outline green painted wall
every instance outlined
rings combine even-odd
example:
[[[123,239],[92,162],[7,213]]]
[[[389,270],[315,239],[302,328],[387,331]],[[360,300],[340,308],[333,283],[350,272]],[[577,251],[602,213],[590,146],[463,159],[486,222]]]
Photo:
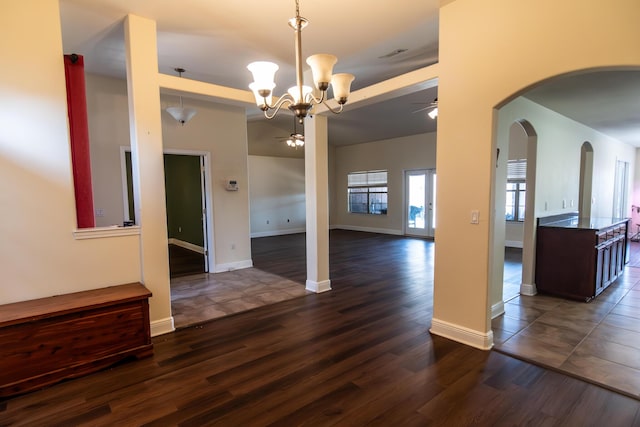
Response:
[[[200,247],[204,247],[204,238],[202,218],[202,200],[201,185],[200,158],[196,156],[165,154],[164,159],[167,214],[168,237],[191,243]]]

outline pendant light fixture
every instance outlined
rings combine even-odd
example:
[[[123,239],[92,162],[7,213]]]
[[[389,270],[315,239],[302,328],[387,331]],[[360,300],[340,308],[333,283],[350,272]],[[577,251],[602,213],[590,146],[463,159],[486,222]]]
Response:
[[[185,108],[183,105],[183,100],[181,95],[179,98],[180,106],[178,107],[175,106],[166,108],[166,111],[177,121],[182,125],[183,125],[193,118],[197,112],[194,108]],[[173,68],[178,73],[179,77],[182,77],[182,73],[185,72],[185,68]]]
[[[307,26],[309,21],[299,15],[299,0],[296,0],[296,16],[289,20],[289,25],[295,32],[296,85],[288,90],[276,103],[272,105],[272,97],[275,84],[274,80],[275,74],[279,67],[276,63],[262,61],[254,62],[247,66],[253,75],[254,81],[249,86],[255,96],[257,106],[263,111],[266,118],[271,120],[286,103],[301,124],[314,105],[322,103],[333,113],[338,114],[342,111],[350,92],[350,86],[355,77],[351,74],[341,73],[332,75],[334,66],[337,61],[336,56],[328,54],[318,54],[308,57],[306,61],[311,68],[315,87],[320,92],[320,98],[316,98],[313,94],[313,89],[309,86],[305,86],[303,81],[301,35],[302,29]],[[331,83],[334,98],[339,105],[337,109],[331,108],[325,101],[327,89]],[[268,114],[270,110],[274,110],[272,114]]]

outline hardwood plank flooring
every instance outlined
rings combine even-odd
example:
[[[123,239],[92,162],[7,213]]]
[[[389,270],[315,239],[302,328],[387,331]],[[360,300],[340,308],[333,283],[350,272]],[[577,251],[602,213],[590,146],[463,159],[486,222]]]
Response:
[[[349,250],[332,259],[332,292],[305,296],[226,317],[154,338],[155,355],[151,358],[121,364],[113,368],[24,395],[0,401],[0,425],[185,426],[299,426],[470,426],[540,425],[558,426],[599,425],[631,426],[640,424],[640,401],[496,352],[480,351],[428,333],[431,317],[432,263],[424,262],[433,255],[433,242],[352,232],[331,232],[332,252],[340,239]],[[278,248],[257,247],[256,266],[278,274],[284,270],[304,278],[306,266],[295,261],[299,254],[294,252],[288,265]],[[299,247],[299,237],[292,236],[292,247]]]
[[[172,244],[169,244],[168,250],[169,258],[170,277],[173,278],[202,273],[205,273],[205,263],[203,254]]]

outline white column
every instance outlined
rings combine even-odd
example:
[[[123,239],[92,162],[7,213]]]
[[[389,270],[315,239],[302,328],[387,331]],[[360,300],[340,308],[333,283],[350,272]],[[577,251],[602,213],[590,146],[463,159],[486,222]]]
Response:
[[[307,272],[306,289],[318,293],[331,290],[331,285],[329,277],[329,235],[328,176],[328,145],[327,116],[315,115],[305,119],[305,189],[306,211],[306,246]]]
[[[165,194],[164,187],[164,169],[161,118],[161,109],[158,79],[156,25],[154,21],[133,15],[128,15],[125,22],[125,35],[127,80],[134,189],[136,216],[136,222],[141,228],[141,281],[153,294],[150,303],[151,333],[155,335],[174,330],[171,314]]]

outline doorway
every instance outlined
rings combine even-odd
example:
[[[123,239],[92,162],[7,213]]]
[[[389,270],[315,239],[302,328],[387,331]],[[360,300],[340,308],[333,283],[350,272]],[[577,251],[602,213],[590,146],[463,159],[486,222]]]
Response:
[[[164,160],[167,221],[170,261],[170,276],[174,277],[208,272],[207,252],[206,190],[204,172],[204,157],[200,155],[176,154],[164,153]]]
[[[171,277],[208,272],[213,264],[214,254],[209,250],[213,237],[209,208],[212,197],[206,184],[209,171],[208,153],[177,150],[165,150],[164,157],[166,205]],[[125,223],[132,225],[136,223],[133,190],[131,152],[129,147],[121,147],[121,160],[123,175],[123,190]]]
[[[405,235],[412,236],[433,238],[435,233],[435,206],[436,202],[435,197],[436,175],[435,169],[405,170]]]

